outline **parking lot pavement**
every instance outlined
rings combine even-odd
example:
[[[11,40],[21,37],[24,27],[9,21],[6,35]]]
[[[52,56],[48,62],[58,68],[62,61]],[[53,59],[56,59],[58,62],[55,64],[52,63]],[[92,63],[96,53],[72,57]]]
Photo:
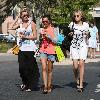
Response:
[[[76,88],[75,85],[75,84],[72,71],[72,66],[70,65],[60,65],[60,63],[59,63],[56,65],[54,65],[53,74],[53,90],[52,92],[47,94],[47,95],[41,93],[41,89],[38,91],[27,92],[25,91],[20,91],[20,87],[21,81],[18,70],[18,67],[17,56],[11,55],[0,55],[0,100],[100,100],[100,86],[99,88],[100,82],[100,61],[98,58],[94,60],[92,59],[88,59],[86,60],[90,62],[88,63],[86,63],[85,71],[84,84],[84,88],[85,86],[83,93],[78,93]],[[40,71],[40,78],[39,87],[41,87],[42,81],[42,68],[40,63],[38,63],[38,64]],[[72,62],[71,60],[67,58],[66,60],[61,63],[69,64]],[[97,63],[93,63],[93,61],[95,62]]]
[[[0,61],[17,61],[18,60],[18,56],[16,55],[4,53],[0,53]],[[72,60],[68,57],[69,58],[64,58],[66,59],[61,62],[54,62],[54,65],[72,65]],[[99,62],[100,60],[100,55],[98,54],[97,54],[95,59],[91,59],[87,58],[85,62],[85,63],[94,62]],[[37,58],[37,61],[40,62],[39,58]]]

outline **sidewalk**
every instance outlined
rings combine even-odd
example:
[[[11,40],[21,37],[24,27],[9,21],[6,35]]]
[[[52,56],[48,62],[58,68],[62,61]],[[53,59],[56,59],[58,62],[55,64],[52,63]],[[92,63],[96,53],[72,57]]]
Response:
[[[69,57],[69,56],[68,54],[68,59],[67,57],[64,61],[60,62],[55,62],[54,65],[72,65],[72,61]],[[100,60],[100,51],[98,52],[96,52],[96,58],[94,59],[87,58],[85,62],[85,63],[94,62],[99,62]]]
[[[55,62],[54,65],[72,65],[72,60],[70,58],[66,58],[64,61],[60,62]],[[100,62],[100,57],[98,58],[93,59],[87,58],[85,62],[85,63],[94,62]]]
[[[17,55],[10,54],[6,53],[0,53],[0,59],[3,59],[1,60],[0,61],[3,61],[5,58],[5,61],[8,60],[6,61],[15,60],[13,61],[17,60]],[[68,54],[68,58],[67,58],[61,62],[55,62],[54,65],[72,65],[72,61],[69,57],[69,56]],[[100,52],[96,52],[96,58],[94,59],[87,58],[85,62],[85,63],[94,62],[99,62],[100,60]],[[38,59],[37,61],[39,61]]]

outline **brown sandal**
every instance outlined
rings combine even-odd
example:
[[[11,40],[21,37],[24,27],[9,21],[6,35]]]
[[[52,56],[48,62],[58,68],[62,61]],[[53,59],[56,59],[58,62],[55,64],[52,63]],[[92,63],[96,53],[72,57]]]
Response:
[[[49,86],[48,87],[48,93],[52,92],[52,85],[51,85]]]

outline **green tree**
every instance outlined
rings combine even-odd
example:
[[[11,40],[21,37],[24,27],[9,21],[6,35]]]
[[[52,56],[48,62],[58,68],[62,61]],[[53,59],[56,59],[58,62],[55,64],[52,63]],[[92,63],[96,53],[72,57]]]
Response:
[[[93,6],[99,2],[100,2],[99,0],[4,0],[0,0],[0,18],[4,18],[8,13],[10,13],[13,8],[16,4],[21,2],[23,1],[23,5],[25,5],[29,7],[30,7],[31,10],[34,4],[35,17],[36,16],[40,16],[46,13],[50,13],[52,17],[52,18],[55,22],[59,24],[60,23],[69,22],[71,18],[72,17],[70,17],[75,9],[82,9],[85,13],[88,19],[91,16],[88,14],[89,10],[89,8],[93,7]],[[31,3],[28,2],[30,1]]]
[[[87,12],[89,12],[89,8],[93,7],[93,5],[94,5],[100,0],[57,0],[59,1],[57,6],[54,7],[56,8],[52,8],[51,13],[53,17],[54,20],[58,23],[70,22],[71,18],[71,16],[74,10],[75,11],[76,9],[80,9],[83,10],[86,16],[87,20],[89,20],[93,17]]]

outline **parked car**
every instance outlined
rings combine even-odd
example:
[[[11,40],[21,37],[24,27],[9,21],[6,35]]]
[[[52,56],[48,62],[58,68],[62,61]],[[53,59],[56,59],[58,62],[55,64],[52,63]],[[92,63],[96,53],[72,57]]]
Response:
[[[0,41],[13,42],[15,42],[16,39],[15,38],[12,34],[6,35],[5,35],[1,33],[0,34]]]

